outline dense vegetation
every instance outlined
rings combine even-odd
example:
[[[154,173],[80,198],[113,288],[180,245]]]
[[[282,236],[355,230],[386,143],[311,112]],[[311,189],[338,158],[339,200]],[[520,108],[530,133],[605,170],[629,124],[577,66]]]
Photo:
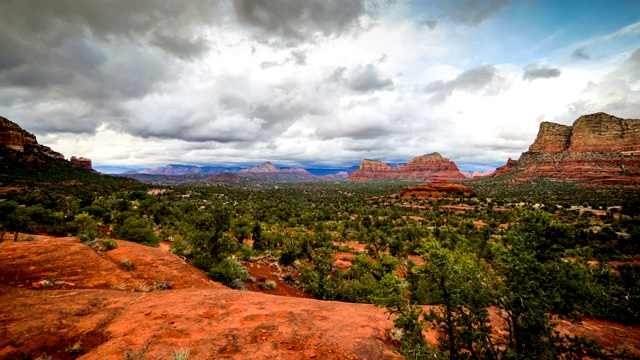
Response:
[[[561,337],[553,328],[554,320],[590,316],[632,324],[640,323],[640,266],[630,261],[640,256],[640,220],[637,207],[638,191],[604,192],[558,184],[535,183],[526,188],[496,193],[497,184],[479,183],[477,193],[440,199],[402,199],[388,196],[411,184],[399,182],[365,183],[264,183],[220,184],[216,187],[184,187],[148,189],[142,184],[128,180],[102,176],[70,166],[64,161],[46,160],[42,171],[35,168],[27,169],[5,155],[0,162],[0,188],[14,188],[0,193],[0,230],[77,236],[90,244],[110,236],[156,247],[160,240],[170,241],[172,250],[229,287],[242,288],[249,275],[242,261],[267,254],[275,256],[282,267],[301,270],[302,287],[318,299],[376,303],[396,315],[397,338],[405,355],[416,358],[466,358],[519,359],[602,356],[601,349],[587,339]],[[429,346],[422,337],[423,326],[437,328],[441,337],[438,347]],[[348,268],[335,267],[336,252],[352,254]],[[496,333],[490,320],[490,308],[503,319],[502,331]],[[485,196],[488,187],[493,189],[492,199]],[[358,251],[353,243],[366,245]]]

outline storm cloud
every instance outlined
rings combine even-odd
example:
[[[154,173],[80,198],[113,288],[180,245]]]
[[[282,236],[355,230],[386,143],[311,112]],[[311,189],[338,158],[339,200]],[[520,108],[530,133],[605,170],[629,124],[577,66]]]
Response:
[[[235,12],[240,23],[249,25],[260,30],[259,34],[296,41],[307,40],[315,33],[319,32],[325,36],[333,36],[358,25],[358,19],[366,14],[366,9],[364,1],[358,0],[317,0],[301,1],[279,0],[233,0]]]

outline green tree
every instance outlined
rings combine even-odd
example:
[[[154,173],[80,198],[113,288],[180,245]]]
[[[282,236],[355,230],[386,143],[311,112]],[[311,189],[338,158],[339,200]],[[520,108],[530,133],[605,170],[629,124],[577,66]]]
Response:
[[[158,246],[159,240],[155,235],[152,228],[153,224],[149,219],[142,217],[139,218],[134,216],[130,216],[125,219],[122,225],[115,226],[115,234],[118,238],[139,243],[150,246]]]
[[[425,264],[417,269],[422,285],[419,290],[423,292],[420,297],[424,299],[428,304],[436,304],[439,308],[430,310],[424,317],[425,321],[429,322],[433,328],[438,329],[440,335],[438,349],[450,359],[478,358],[496,358],[496,350],[491,339],[491,328],[487,309],[491,303],[489,288],[493,280],[489,278],[486,266],[482,266],[480,261],[474,254],[447,249],[434,242],[425,245],[423,258]]]

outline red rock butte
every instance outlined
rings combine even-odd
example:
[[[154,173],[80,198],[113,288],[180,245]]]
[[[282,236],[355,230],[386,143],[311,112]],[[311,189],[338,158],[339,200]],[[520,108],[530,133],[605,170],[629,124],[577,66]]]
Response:
[[[418,180],[422,181],[427,180],[433,181],[444,180],[464,180],[466,177],[460,171],[455,163],[436,152],[435,153],[427,154],[411,159],[407,164],[396,167],[392,167],[385,163],[380,161],[366,159],[362,161],[360,167],[355,171],[349,175],[348,180],[357,181],[384,180],[389,179]]]
[[[92,163],[90,159],[82,157],[76,158],[78,157],[73,156],[70,158],[70,162],[75,165],[79,167],[85,168],[91,170],[92,168]]]
[[[527,152],[523,153],[518,161],[510,159],[505,165],[496,169],[495,176],[514,173],[517,181],[524,181],[542,176],[549,176],[561,181],[610,180],[603,183],[636,183],[640,175],[640,119],[623,119],[604,113],[596,113],[579,117],[571,126],[547,122],[541,123],[537,137]]]

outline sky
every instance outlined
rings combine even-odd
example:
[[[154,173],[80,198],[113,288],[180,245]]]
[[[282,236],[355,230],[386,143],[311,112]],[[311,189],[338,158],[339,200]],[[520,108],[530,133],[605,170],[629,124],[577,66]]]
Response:
[[[439,152],[466,171],[493,169],[529,149],[543,120],[570,125],[581,115],[602,111],[623,118],[640,118],[640,0],[543,0],[471,0],[415,1],[401,0],[230,0],[152,1],[0,0],[0,114],[35,134],[40,142],[67,156],[91,157],[94,166],[154,167],[169,164],[255,165],[268,160],[282,166],[328,168],[358,165],[363,158],[400,164],[425,153]]]

